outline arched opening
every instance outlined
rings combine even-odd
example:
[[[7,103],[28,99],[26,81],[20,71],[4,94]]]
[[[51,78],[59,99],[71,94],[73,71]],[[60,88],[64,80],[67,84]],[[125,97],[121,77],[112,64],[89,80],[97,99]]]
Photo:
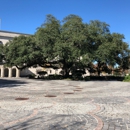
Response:
[[[4,42],[0,41],[0,45],[3,45],[3,43]]]
[[[16,68],[13,68],[12,71],[12,77],[16,77]]]
[[[5,68],[4,71],[4,77],[8,77],[9,72],[8,68]]]

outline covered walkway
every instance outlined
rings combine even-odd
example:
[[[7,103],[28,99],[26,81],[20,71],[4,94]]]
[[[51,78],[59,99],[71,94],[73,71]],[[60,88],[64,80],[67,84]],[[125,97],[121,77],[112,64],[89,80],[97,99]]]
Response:
[[[1,78],[6,77],[10,77],[8,78],[15,77],[20,77],[20,70],[16,69],[18,68],[12,67],[14,68],[1,66],[0,69],[0,77],[3,77]]]

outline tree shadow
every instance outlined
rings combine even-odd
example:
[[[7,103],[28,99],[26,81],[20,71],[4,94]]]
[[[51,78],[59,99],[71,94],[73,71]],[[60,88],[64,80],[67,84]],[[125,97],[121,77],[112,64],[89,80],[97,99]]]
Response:
[[[70,115],[55,115],[51,116],[51,114],[49,117],[49,114],[46,118],[46,116],[40,116],[33,119],[30,119],[24,122],[19,123],[17,124],[1,130],[13,130],[17,129],[26,130],[31,129],[35,129],[39,130],[37,129],[50,130],[62,130],[60,129],[67,130],[69,128],[75,128],[80,129],[82,125],[83,127],[85,124],[85,122],[83,121],[78,121],[80,120],[76,121],[66,122],[66,118],[65,120],[66,116],[68,119],[68,117],[72,118],[71,117]],[[60,119],[60,120],[57,119],[61,118]],[[57,120],[59,121],[56,121]],[[66,126],[68,127],[65,127]]]
[[[11,87],[16,87],[21,85],[22,84],[27,84],[27,82],[21,80],[13,79],[0,79],[0,88]]]

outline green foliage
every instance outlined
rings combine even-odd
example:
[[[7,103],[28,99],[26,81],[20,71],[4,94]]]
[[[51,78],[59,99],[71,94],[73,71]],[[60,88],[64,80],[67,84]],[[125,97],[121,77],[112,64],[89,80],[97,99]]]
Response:
[[[56,54],[59,58],[60,63],[62,64],[62,68],[65,76],[66,77],[68,76],[70,71],[71,71],[73,67],[82,62],[80,61],[81,57],[84,53],[84,52],[86,53],[88,52],[84,50],[87,48],[87,45],[85,41],[86,40],[85,31],[85,26],[82,21],[82,20],[79,16],[73,15],[69,15],[63,19],[63,24],[61,28],[61,30],[60,37],[56,43],[56,44],[55,48]]]
[[[106,81],[115,81],[113,80],[118,81],[123,81],[124,77],[120,76],[87,76],[83,78],[85,79],[83,80],[87,81],[91,80],[92,81],[96,81],[100,80],[104,81],[108,80]]]
[[[128,82],[130,82],[130,74],[128,75],[126,75],[123,81]]]
[[[55,44],[59,38],[60,36],[60,24],[58,20],[53,16],[51,15],[47,15],[45,23],[43,23],[41,27],[38,28],[36,33],[35,35],[37,44],[38,44],[39,47],[40,45],[42,56],[46,62],[49,62],[50,60],[54,60],[55,56],[56,56],[55,53],[54,49],[55,45]]]
[[[128,44],[124,42],[123,43],[124,36],[122,34],[116,33],[111,34],[109,29],[109,25],[103,22],[97,21],[91,21],[89,25],[88,26],[90,42],[91,50],[91,55],[92,61],[97,63],[97,66],[96,64],[95,68],[99,76],[101,72],[104,71],[108,70],[108,66],[113,66],[113,67],[118,64],[121,67],[125,69],[129,66],[128,61],[129,57],[129,53]]]
[[[32,36],[18,36],[20,37],[15,37],[12,41],[8,42],[5,46],[4,49],[6,64],[9,66],[16,66],[20,69],[27,68],[25,67],[30,67],[42,61],[41,56],[40,49],[39,45],[38,47],[35,41],[35,38]]]
[[[82,75],[86,67],[90,73],[97,73],[98,75],[102,72],[110,73],[112,69],[117,64],[121,70],[129,69],[129,64],[130,52],[129,47],[127,43],[123,41],[124,39],[124,35],[117,33],[111,33],[109,29],[109,25],[107,23],[96,20],[92,21],[88,24],[87,23],[83,23],[82,18],[76,15],[69,15],[62,20],[64,21],[58,21],[55,17],[51,15],[47,15],[45,21],[37,30],[34,36],[21,36],[14,38],[11,42],[7,43],[4,49],[0,49],[0,57],[5,53],[4,59],[6,60],[6,64],[10,66],[17,66],[17,68],[21,69],[32,66],[37,65],[47,68],[51,68],[55,69],[62,68],[62,73],[65,78],[69,77],[70,71],[74,77],[79,79]]]
[[[84,78],[85,81],[90,81],[90,76],[87,76],[85,77]]]
[[[31,74],[27,76],[29,77],[27,78],[34,79],[36,75],[35,74]]]
[[[3,44],[0,44],[0,61],[1,63],[4,56],[3,53]]]
[[[42,77],[40,77],[40,78],[48,80],[58,80],[63,79],[63,76],[62,75],[58,75],[54,74],[55,75],[50,75]]]

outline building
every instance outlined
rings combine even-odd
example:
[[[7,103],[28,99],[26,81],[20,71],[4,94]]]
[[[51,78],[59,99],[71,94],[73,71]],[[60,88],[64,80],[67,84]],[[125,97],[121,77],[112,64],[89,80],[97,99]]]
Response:
[[[0,63],[0,77],[20,77],[21,73],[20,70],[19,70],[15,67],[5,67],[3,63]],[[15,37],[22,35],[30,35],[28,34],[18,33],[14,32],[4,31],[0,31],[0,44],[1,44],[5,45],[7,42],[11,40]]]
[[[29,34],[19,33],[6,31],[0,31],[0,44],[5,44],[10,40],[11,40],[15,37],[22,35],[26,35],[27,36],[31,34]]]

